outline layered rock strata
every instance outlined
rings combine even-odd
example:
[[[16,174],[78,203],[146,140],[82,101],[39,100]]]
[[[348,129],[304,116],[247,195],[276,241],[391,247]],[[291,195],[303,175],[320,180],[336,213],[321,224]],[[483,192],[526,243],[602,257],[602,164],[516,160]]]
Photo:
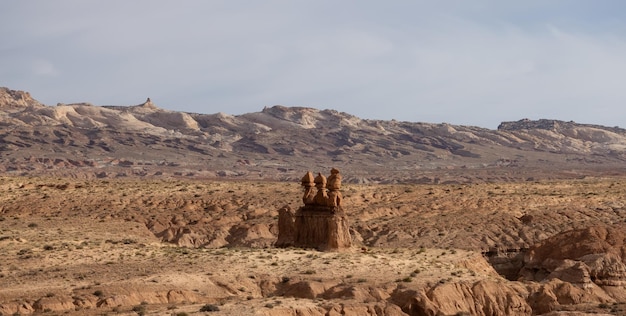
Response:
[[[311,172],[307,172],[302,179],[302,185],[304,189],[303,201],[305,205],[301,207],[294,213],[288,206],[279,210],[279,235],[275,246],[280,247],[287,247],[292,246],[306,248],[313,248],[324,251],[350,248],[352,244],[351,237],[349,230],[348,218],[341,205],[342,197],[340,190],[342,177],[339,171],[333,167],[329,181],[321,174],[314,178]],[[317,189],[314,194],[313,187]]]

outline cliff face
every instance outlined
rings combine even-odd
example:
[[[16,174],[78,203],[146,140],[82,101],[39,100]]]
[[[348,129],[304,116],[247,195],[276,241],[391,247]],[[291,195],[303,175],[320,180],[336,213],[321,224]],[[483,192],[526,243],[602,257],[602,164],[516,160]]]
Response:
[[[337,250],[350,248],[352,244],[347,216],[342,209],[332,212],[326,207],[305,206],[297,210],[295,215],[294,228],[295,232],[294,241],[294,246],[305,248],[313,248],[324,251],[329,250]]]
[[[626,159],[626,130],[619,128],[550,120],[505,122],[496,130],[471,126],[362,119],[346,113],[302,107],[272,106],[257,112],[240,115],[184,113],[162,109],[152,100],[129,106],[95,106],[88,103],[41,105],[26,92],[1,88],[0,94],[0,173],[66,175],[86,177],[156,176],[215,177],[222,178],[296,180],[299,172],[312,165],[333,165],[346,172],[348,183],[380,183],[407,182],[416,183],[467,182],[490,178],[500,181],[567,175],[574,176],[583,172],[623,172]]]

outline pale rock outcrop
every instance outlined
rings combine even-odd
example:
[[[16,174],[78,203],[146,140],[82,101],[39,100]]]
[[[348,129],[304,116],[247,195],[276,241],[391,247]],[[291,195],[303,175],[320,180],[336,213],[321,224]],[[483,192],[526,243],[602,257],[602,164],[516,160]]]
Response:
[[[569,231],[554,236],[530,248],[524,258],[524,265],[519,274],[520,279],[525,280],[541,281],[556,278],[584,287],[588,286],[592,283],[601,286],[623,286],[626,282],[626,265],[622,254],[626,253],[626,225],[622,224],[608,226],[594,226],[582,229]]]
[[[325,316],[341,316],[343,315],[348,316],[377,316],[381,315],[388,316],[406,316],[407,314],[402,311],[398,306],[392,304],[378,303],[370,303],[366,304],[346,304],[336,305],[330,308]]]
[[[208,243],[206,236],[193,232],[190,228],[186,227],[170,227],[154,235],[159,238],[163,241],[173,243],[177,245],[182,247],[186,247],[195,248],[200,247]]]
[[[31,303],[27,302],[10,302],[12,303],[8,303],[0,304],[0,314],[3,315],[14,315],[31,314],[34,312],[34,308],[32,307]]]
[[[191,291],[185,290],[156,291],[144,290],[137,288],[120,288],[115,290],[115,294],[110,296],[101,298],[97,303],[97,307],[133,306],[138,305],[144,302],[151,304],[169,304],[186,302],[189,303],[200,302],[202,299],[199,295]]]
[[[38,312],[51,311],[63,311],[76,309],[75,308],[74,300],[68,296],[59,296],[55,295],[55,296],[41,298],[35,302],[32,306],[34,311]]]
[[[258,315],[269,316],[327,316],[327,311],[320,307],[278,307],[258,312]]]
[[[624,259],[615,253],[608,253],[604,254],[588,254],[577,259],[585,263],[589,270],[590,277],[594,280],[594,283],[603,286],[622,286],[626,285],[626,266],[624,263]]]
[[[292,282],[282,285],[281,288],[275,293],[285,297],[291,297],[313,299],[320,297],[330,289],[336,286],[339,281],[319,281],[303,280],[290,283]]]
[[[585,289],[568,282],[564,282],[558,279],[553,279],[545,283],[535,284],[531,285],[530,294],[528,298],[528,302],[535,314],[544,314],[555,310],[559,305],[573,305],[586,303],[590,304],[594,304],[606,302],[614,302],[614,300],[598,287],[594,286]]]
[[[19,90],[12,90],[5,87],[0,87],[0,108],[22,108],[30,106],[41,106],[43,105],[31,97],[31,96],[28,92]]]
[[[529,302],[538,313],[546,313],[552,311],[559,305],[568,305],[585,303],[612,302],[626,300],[626,291],[624,287],[626,280],[626,267],[623,255],[626,251],[626,225],[622,224],[593,226],[582,229],[568,231],[553,236],[530,248],[524,258],[524,265],[519,274],[519,280],[542,282],[539,287],[529,290],[533,293],[529,298]]]
[[[404,306],[403,310],[408,311],[410,315],[427,315],[431,316],[440,315],[453,315],[462,313],[466,313],[470,315],[531,315],[533,311],[525,299],[527,295],[526,290],[512,284],[486,280],[482,280],[474,283],[468,282],[448,283],[440,284],[428,290],[423,290],[420,292]]]

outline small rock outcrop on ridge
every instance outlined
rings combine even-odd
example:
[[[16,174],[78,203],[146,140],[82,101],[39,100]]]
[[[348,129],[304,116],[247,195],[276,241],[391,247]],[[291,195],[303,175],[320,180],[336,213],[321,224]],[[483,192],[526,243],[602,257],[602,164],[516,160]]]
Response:
[[[287,247],[291,246],[307,248],[315,248],[319,250],[337,250],[349,248],[352,244],[347,217],[341,205],[342,197],[340,190],[342,177],[338,169],[332,168],[331,175],[327,178],[320,173],[315,178],[309,170],[302,179],[302,185],[304,189],[303,201],[305,205],[299,208],[294,214],[289,207],[283,207],[279,212],[279,232],[276,247]],[[313,187],[317,188],[315,193]]]

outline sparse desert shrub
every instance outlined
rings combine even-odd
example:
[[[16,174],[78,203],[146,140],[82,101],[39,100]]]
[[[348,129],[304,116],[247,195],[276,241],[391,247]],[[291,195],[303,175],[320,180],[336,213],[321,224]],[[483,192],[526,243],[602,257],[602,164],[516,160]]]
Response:
[[[19,250],[17,253],[17,255],[21,256],[32,253],[33,252],[29,249],[24,248],[24,249]]]
[[[412,282],[412,278],[410,277],[404,277],[406,278],[402,279],[402,281],[407,283]]]
[[[146,307],[143,305],[137,305],[132,308],[132,311],[136,312],[139,315],[145,315],[146,311]]]
[[[304,274],[311,275],[316,273],[316,271],[314,270],[308,270],[301,272]]]
[[[103,291],[99,290],[97,290],[93,292],[93,295],[96,296],[100,297],[104,296],[104,295]]]
[[[179,312],[174,315],[178,316],[188,316],[188,313],[184,312]]]
[[[200,308],[200,312],[211,312],[218,311],[220,310],[218,306],[213,304],[206,304]]]
[[[28,226],[30,228],[34,228],[38,227],[38,224],[34,223],[29,223]]]

